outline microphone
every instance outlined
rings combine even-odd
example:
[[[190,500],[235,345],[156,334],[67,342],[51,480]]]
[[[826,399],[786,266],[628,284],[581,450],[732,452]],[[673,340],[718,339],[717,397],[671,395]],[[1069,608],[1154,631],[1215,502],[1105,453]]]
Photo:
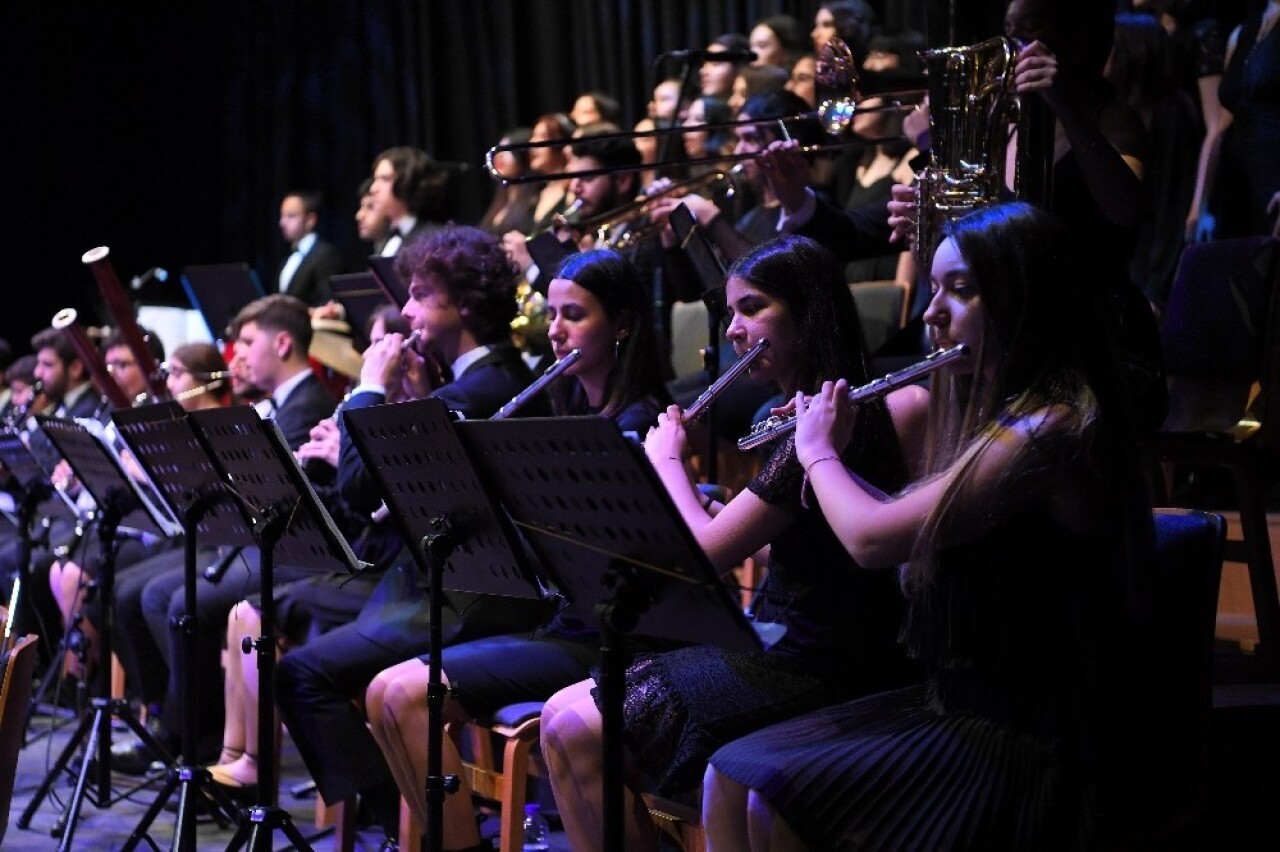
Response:
[[[149,281],[154,279],[162,283],[168,279],[169,275],[168,271],[159,267],[153,267],[140,275],[132,277],[130,284],[132,290],[138,290]]]
[[[240,546],[233,546],[220,553],[215,563],[205,568],[203,575],[204,579],[212,584],[218,584],[240,555],[244,548]]]
[[[697,62],[714,61],[738,63],[755,61],[758,57],[755,51],[749,50],[715,50],[698,49],[694,50],[672,50],[661,55],[665,58],[691,62]]]

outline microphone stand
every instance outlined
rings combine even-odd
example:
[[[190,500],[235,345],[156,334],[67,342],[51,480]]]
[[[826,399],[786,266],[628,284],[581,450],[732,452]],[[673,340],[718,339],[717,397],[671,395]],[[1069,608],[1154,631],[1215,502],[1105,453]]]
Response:
[[[681,106],[686,100],[686,95],[691,92],[694,72],[694,63],[686,57],[682,62],[682,75],[675,110],[666,129],[673,132],[663,134],[657,162],[660,164],[669,163],[676,128],[680,126],[680,116]],[[660,129],[657,122],[655,120],[655,129]],[[657,80],[655,86],[662,81]]]

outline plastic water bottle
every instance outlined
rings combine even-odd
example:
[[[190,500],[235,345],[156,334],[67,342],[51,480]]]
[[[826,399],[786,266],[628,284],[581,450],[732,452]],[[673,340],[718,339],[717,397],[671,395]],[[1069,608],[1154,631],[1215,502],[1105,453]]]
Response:
[[[525,817],[523,825],[523,852],[545,852],[550,849],[549,841],[550,833],[550,827],[547,821],[540,813],[540,805],[536,803],[525,804]]]

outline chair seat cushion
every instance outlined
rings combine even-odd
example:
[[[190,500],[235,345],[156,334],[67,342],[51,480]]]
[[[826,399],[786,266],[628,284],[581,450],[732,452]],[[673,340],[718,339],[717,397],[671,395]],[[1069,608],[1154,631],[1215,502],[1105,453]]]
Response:
[[[488,719],[484,721],[489,724],[498,726],[515,727],[533,718],[540,716],[543,708],[543,702],[533,701],[513,704],[500,708]]]

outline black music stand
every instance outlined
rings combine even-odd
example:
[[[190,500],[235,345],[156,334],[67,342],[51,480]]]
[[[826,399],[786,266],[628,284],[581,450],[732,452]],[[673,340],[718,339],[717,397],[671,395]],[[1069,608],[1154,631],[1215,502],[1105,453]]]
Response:
[[[702,300],[707,308],[708,345],[703,351],[703,364],[708,376],[708,386],[713,385],[720,375],[721,329],[727,313],[724,290],[727,271],[717,255],[709,239],[688,207],[682,203],[673,210],[670,216],[670,223],[703,286]],[[712,402],[705,417],[708,436],[708,453],[706,468],[708,482],[715,483],[718,477],[718,454],[716,450],[716,421],[719,402]]]
[[[96,775],[92,803],[102,809],[135,792],[136,786],[113,798],[111,787],[111,717],[119,718],[148,747],[168,761],[169,755],[136,718],[126,700],[110,698],[110,668],[114,628],[114,579],[119,529],[127,520],[132,527],[159,536],[170,534],[172,521],[146,500],[135,481],[125,471],[118,456],[102,437],[79,422],[41,417],[37,421],[99,507],[98,530],[101,550],[97,584],[101,602],[100,662],[97,673],[97,692],[79,725],[20,818],[18,826],[26,829],[38,807],[87,735],[88,739],[72,796],[51,834],[61,837],[59,850],[70,850],[81,807],[90,794],[89,781],[91,770]]]
[[[538,282],[541,286],[541,291],[544,296],[553,274],[565,258],[579,251],[573,240],[560,240],[554,229],[545,231],[528,239],[526,247],[534,263],[539,269]]]
[[[374,275],[370,272],[332,275],[330,279],[330,288],[336,301],[342,305],[353,337],[357,342],[356,346],[361,352],[369,343],[366,334],[372,317],[383,307],[393,304]]]
[[[458,791],[457,776],[444,777],[442,761],[444,688],[441,672],[443,589],[537,599],[547,594],[508,518],[489,493],[453,428],[453,417],[440,399],[426,399],[394,405],[384,405],[344,412],[347,431],[376,482],[417,565],[429,578],[430,625],[427,703],[429,716],[426,797],[429,818],[425,827],[428,851],[437,852],[443,843],[443,807],[446,794]],[[413,840],[402,838],[408,849]]]
[[[230,322],[243,306],[266,294],[252,269],[245,263],[187,266],[182,272],[182,285],[192,306],[201,314],[213,340],[223,340]]]
[[[181,658],[177,674],[182,697],[181,718],[182,755],[176,765],[170,766],[164,785],[121,850],[128,852],[145,838],[154,845],[148,834],[149,828],[176,790],[179,794],[177,815],[171,850],[196,850],[196,821],[199,805],[213,802],[215,818],[221,826],[236,819],[237,807],[217,785],[210,783],[211,774],[198,763],[196,742],[200,681],[192,676],[197,654],[197,540],[241,546],[254,544],[250,520],[227,488],[225,479],[213,463],[180,405],[174,401],[114,412],[113,420],[127,444],[182,524],[184,532],[184,615],[170,624],[170,631],[181,631]]]
[[[604,849],[622,849],[624,832],[623,709],[627,655],[621,643],[629,635],[713,644],[750,653],[762,646],[731,592],[714,571],[638,445],[622,436],[608,418],[528,418],[517,421],[471,421],[455,424],[471,458],[559,590],[579,616],[597,618],[601,626],[601,699],[604,733]]]
[[[27,606],[27,596],[21,592],[30,570],[36,539],[32,534],[32,526],[41,505],[49,496],[56,494],[74,517],[78,517],[77,509],[64,492],[53,488],[48,475],[17,431],[8,426],[0,429],[0,461],[12,476],[9,490],[14,500],[15,524],[19,537],[19,575],[15,578],[9,606],[9,613],[3,645],[4,650],[8,650],[15,639],[11,629],[22,607]],[[51,649],[52,657],[36,691],[30,698],[24,722],[24,746],[44,735],[25,738],[30,723],[51,685],[57,682],[62,663],[62,652],[67,650],[72,628],[69,624],[67,633],[58,647]],[[41,538],[47,546],[48,526]]]
[[[373,255],[368,258],[368,265],[378,285],[382,290],[390,302],[398,308],[403,308],[409,298],[408,287],[407,283],[402,281],[395,269],[395,256],[384,257],[380,255]]]
[[[47,476],[14,429],[0,426],[0,465],[8,472],[9,482],[6,488],[14,500],[14,521],[18,534],[19,549],[18,566],[19,575],[15,577],[3,639],[0,642],[0,653],[8,652],[17,638],[11,627],[18,615],[17,611],[23,600],[21,592],[23,581],[22,573],[26,571],[30,563],[33,549],[31,530],[38,504],[54,492]]]
[[[241,812],[241,823],[227,849],[239,849],[246,845],[253,852],[270,852],[273,831],[279,828],[298,850],[311,848],[285,810],[276,803],[276,767],[270,756],[274,754],[275,730],[274,672],[275,652],[273,582],[276,557],[321,572],[343,568],[354,573],[368,567],[356,557],[319,500],[274,421],[260,419],[252,407],[240,406],[194,412],[187,415],[215,468],[221,472],[248,518],[260,553],[261,601],[261,636],[245,643],[257,651],[260,689],[258,711],[259,751],[266,759],[259,762],[259,802]]]

